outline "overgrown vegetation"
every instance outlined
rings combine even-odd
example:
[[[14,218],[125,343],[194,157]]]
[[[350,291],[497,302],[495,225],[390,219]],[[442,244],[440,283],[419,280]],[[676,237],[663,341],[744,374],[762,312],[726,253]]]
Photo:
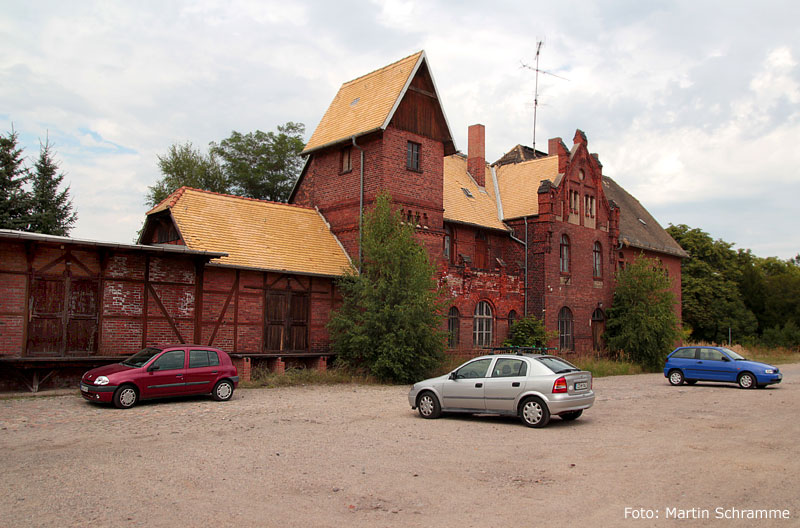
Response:
[[[241,387],[248,388],[274,388],[292,386],[316,385],[353,384],[371,384],[378,383],[376,379],[364,373],[341,367],[332,367],[325,371],[319,371],[315,369],[290,368],[281,374],[270,372],[267,367],[257,366],[251,370],[251,381],[241,383]]]
[[[632,361],[646,368],[655,369],[662,365],[665,357],[679,339],[678,320],[673,307],[677,301],[670,290],[670,281],[660,266],[656,266],[653,260],[639,255],[629,266],[617,272],[615,289],[612,306],[608,312],[606,337],[609,350],[617,354],[619,358]]]
[[[557,331],[547,332],[541,319],[532,314],[520,320],[515,322],[511,328],[508,338],[504,341],[503,346],[534,347],[542,347],[547,346],[548,340],[552,339],[558,335]]]
[[[569,358],[569,361],[583,370],[591,371],[594,378],[611,376],[640,374],[646,372],[654,372],[661,369],[656,369],[652,367],[647,368],[629,361],[600,358],[592,356],[579,356],[575,358]]]
[[[336,283],[343,298],[342,306],[333,313],[328,326],[331,335],[332,345],[340,363],[354,369],[364,369],[381,381],[409,383],[422,379],[441,364],[445,343],[445,334],[442,329],[442,296],[434,279],[434,268],[428,259],[427,250],[414,240],[414,227],[402,222],[399,212],[392,208],[391,200],[387,194],[377,196],[374,208],[365,215],[362,241],[363,259],[361,273],[350,272]]]

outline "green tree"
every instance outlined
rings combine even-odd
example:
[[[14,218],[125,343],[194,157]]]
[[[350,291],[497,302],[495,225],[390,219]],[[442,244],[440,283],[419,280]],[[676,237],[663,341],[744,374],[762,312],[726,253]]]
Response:
[[[407,383],[419,380],[441,363],[446,339],[442,326],[442,298],[434,279],[434,268],[429,261],[426,250],[414,240],[414,227],[402,223],[399,212],[393,209],[388,195],[382,193],[376,200],[374,207],[365,217],[363,236],[363,262],[361,274],[349,273],[337,283],[343,298],[342,306],[333,313],[329,325],[333,347],[341,362],[350,366],[367,369],[380,380]]]
[[[23,187],[29,178],[29,172],[23,164],[22,149],[18,147],[18,136],[14,130],[4,136],[0,136],[0,228],[9,229],[26,230],[30,221],[30,197]]]
[[[530,347],[546,347],[548,340],[558,335],[557,332],[547,332],[543,323],[539,318],[534,315],[530,315],[514,323],[510,330],[508,338],[503,342],[504,346]]]
[[[230,185],[223,169],[217,158],[214,154],[205,155],[193,146],[190,141],[183,144],[172,144],[165,156],[158,156],[158,165],[163,177],[149,188],[146,198],[146,204],[152,207],[161,202],[177,189],[183,186],[191,187],[215,192],[226,193],[230,192]]]
[[[741,292],[741,286],[746,280],[751,281],[755,278],[743,275],[741,263],[744,257],[733,250],[731,244],[721,240],[714,240],[702,230],[684,225],[671,226],[667,228],[668,233],[690,254],[689,258],[683,260],[681,273],[682,299],[682,313],[684,323],[692,329],[692,337],[697,340],[721,343],[728,340],[729,330],[737,340],[755,335],[757,328],[757,320],[751,309],[746,305]]]
[[[232,191],[237,194],[254,198],[275,201],[286,201],[302,168],[303,162],[300,153],[304,147],[303,135],[306,129],[302,123],[288,122],[277,127],[279,133],[258,131],[245,134],[233,131],[230,137],[223,140],[218,144],[211,142],[210,153],[217,156],[224,161],[225,172],[230,182]]]
[[[64,174],[58,172],[59,164],[54,160],[49,141],[46,140],[44,144],[40,144],[40,153],[31,176],[32,186],[31,202],[32,206],[30,217],[31,221],[28,229],[33,232],[54,235],[67,236],[77,219],[77,215],[73,210],[72,202],[69,196],[69,185],[64,190],[59,190],[64,179]]]
[[[608,311],[606,336],[609,349],[618,353],[623,353],[627,358],[648,368],[658,368],[662,366],[667,353],[671,350],[679,338],[678,321],[674,308],[677,300],[670,290],[670,280],[661,268],[654,266],[654,261],[640,255],[633,263],[616,274],[616,288],[614,293],[612,306]]]

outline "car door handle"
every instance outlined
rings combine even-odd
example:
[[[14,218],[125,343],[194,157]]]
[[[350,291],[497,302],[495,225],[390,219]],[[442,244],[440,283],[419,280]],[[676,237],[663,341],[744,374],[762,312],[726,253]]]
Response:
[[[520,386],[520,382],[512,382],[512,387],[518,387]]]
[[[176,375],[177,378],[181,378],[184,376],[181,374]]]
[[[475,386],[476,388],[480,388],[484,385],[481,383],[476,383]]]
[[[213,374],[217,374],[219,372],[217,371],[212,371]]]

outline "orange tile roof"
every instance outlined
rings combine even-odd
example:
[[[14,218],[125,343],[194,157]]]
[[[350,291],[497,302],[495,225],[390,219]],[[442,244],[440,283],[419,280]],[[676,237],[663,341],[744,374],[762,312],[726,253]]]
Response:
[[[424,58],[424,50],[412,55],[373,72],[343,84],[312,135],[302,154],[304,154],[349,138],[380,129],[386,126],[419,64]]]
[[[554,183],[558,175],[558,156],[549,156],[523,162],[498,166],[496,170],[499,188],[503,207],[504,219],[509,219],[538,214],[538,188],[543,180],[549,180]]]
[[[352,268],[351,262],[324,220],[316,210],[299,206],[227,195],[183,187],[150,211],[149,215],[168,209],[186,245],[190,249],[225,252],[229,256],[213,259],[211,263],[266,270],[339,277],[345,269]]]
[[[486,187],[481,189],[467,171],[467,160],[463,155],[455,154],[444,158],[444,218],[447,220],[507,231],[508,229],[499,219],[491,169],[486,165],[485,176]],[[467,189],[472,196],[468,197],[463,189]]]

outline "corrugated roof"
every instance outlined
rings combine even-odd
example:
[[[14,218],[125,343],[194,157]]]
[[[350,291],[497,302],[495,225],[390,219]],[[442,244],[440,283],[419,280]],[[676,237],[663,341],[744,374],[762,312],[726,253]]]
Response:
[[[385,127],[403,94],[419,64],[424,57],[425,52],[421,51],[373,72],[343,84],[318,125],[303,152],[304,154],[344,140],[352,136],[356,136]]]
[[[475,225],[483,227],[507,231],[508,229],[500,220],[498,216],[496,199],[490,167],[486,166],[485,173],[486,188],[480,188],[467,171],[467,159],[463,155],[455,154],[444,158],[444,216],[445,220]],[[471,196],[467,196],[463,189],[467,189]]]
[[[183,187],[147,214],[154,214],[168,208],[187,247],[198,250],[226,252],[227,256],[215,259],[211,263],[264,270],[326,276],[341,276],[345,269],[352,267],[348,257],[325,221],[316,210],[292,205],[221,194]]]
[[[555,181],[558,175],[558,156],[554,155],[523,162],[501,165],[496,167],[497,179],[503,206],[504,219],[509,219],[538,214],[538,189],[543,180]]]
[[[616,204],[620,209],[620,241],[626,245],[642,249],[652,250],[684,257],[689,256],[674,239],[666,232],[649,212],[642,206],[638,200],[631,195],[609,177],[603,175],[603,187],[606,198]]]

